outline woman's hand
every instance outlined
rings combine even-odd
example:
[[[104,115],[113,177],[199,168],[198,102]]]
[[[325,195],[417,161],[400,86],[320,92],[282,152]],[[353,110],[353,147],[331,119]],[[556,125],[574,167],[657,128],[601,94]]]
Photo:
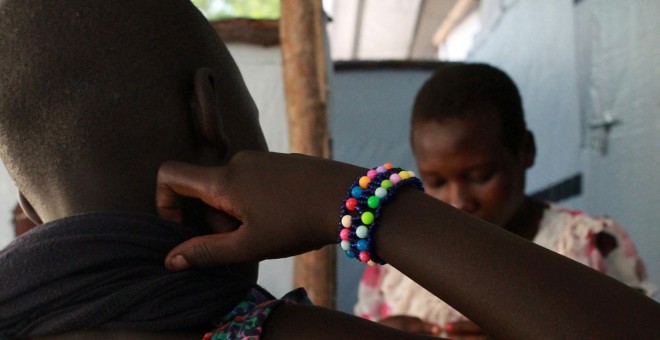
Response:
[[[338,212],[342,199],[354,179],[366,170],[347,164],[300,155],[291,155],[260,152],[239,152],[224,166],[208,167],[176,162],[164,163],[159,170],[156,199],[157,210],[161,217],[180,223],[182,219],[180,197],[190,197],[199,199],[209,206],[225,213],[240,221],[240,226],[236,229],[226,232],[193,238],[174,248],[166,258],[166,267],[171,270],[181,270],[191,267],[206,267],[224,264],[284,257],[310,251],[335,242],[337,235]],[[222,225],[214,226],[213,221],[209,221],[211,229],[226,230]]]
[[[394,316],[388,317],[379,321],[380,324],[393,328],[408,332],[417,334],[435,336],[439,336],[441,329],[439,326],[422,320],[416,317],[405,315],[398,315]]]
[[[490,338],[483,330],[483,329],[473,322],[469,320],[461,320],[453,322],[447,324],[444,329],[447,337],[450,339],[483,340]]]

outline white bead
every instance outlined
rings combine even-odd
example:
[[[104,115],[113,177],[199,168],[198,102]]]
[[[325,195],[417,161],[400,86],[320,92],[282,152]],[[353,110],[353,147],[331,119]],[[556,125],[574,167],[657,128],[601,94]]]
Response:
[[[340,244],[341,248],[346,251],[350,250],[351,249],[350,246],[350,242],[345,240],[342,240]]]
[[[408,173],[410,177],[411,178],[417,177],[416,176],[415,172],[411,171],[408,171]]]
[[[356,229],[356,234],[359,238],[363,239],[367,237],[368,235],[368,229],[366,226],[362,225]]]
[[[383,188],[384,187],[380,187],[375,190],[375,196],[376,196],[381,199],[387,196],[387,189]]]
[[[352,224],[351,215],[344,215],[341,220],[341,223],[344,228],[350,228]]]

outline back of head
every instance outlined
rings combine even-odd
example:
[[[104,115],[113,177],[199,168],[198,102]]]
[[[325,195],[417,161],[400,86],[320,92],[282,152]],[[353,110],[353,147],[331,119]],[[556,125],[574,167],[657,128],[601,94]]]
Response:
[[[526,131],[521,99],[517,88],[513,81],[502,71],[490,65],[474,63],[456,63],[444,67],[435,73],[423,86],[417,94],[413,107],[412,120],[413,124],[433,121],[441,123],[449,119],[461,119],[475,117],[485,114],[496,114],[500,117],[504,141],[504,145],[515,153]]]
[[[61,211],[88,209],[74,205],[94,207],[94,200],[117,202],[135,199],[152,202],[157,168],[165,160],[190,160],[195,138],[191,132],[190,105],[195,69],[209,66],[215,73],[215,86],[222,95],[221,106],[227,107],[224,118],[252,132],[257,129],[256,110],[234,62],[226,49],[206,20],[188,0],[127,0],[115,1],[93,0],[0,0],[0,81],[0,154],[10,174],[31,203],[37,206],[62,205]],[[230,137],[239,138],[238,132],[230,132]]]

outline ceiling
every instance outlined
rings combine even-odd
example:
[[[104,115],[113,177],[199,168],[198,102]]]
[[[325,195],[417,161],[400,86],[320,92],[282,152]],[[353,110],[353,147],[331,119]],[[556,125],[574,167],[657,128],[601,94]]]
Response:
[[[324,6],[330,17],[331,21],[328,26],[332,60],[437,60],[439,39],[443,39],[443,32],[451,31],[452,25],[456,25],[470,11],[477,7],[478,0],[325,0]]]

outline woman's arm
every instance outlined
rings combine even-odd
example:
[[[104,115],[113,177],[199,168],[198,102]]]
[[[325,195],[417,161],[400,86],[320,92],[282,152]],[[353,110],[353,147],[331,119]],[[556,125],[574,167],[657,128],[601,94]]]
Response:
[[[554,253],[414,190],[404,188],[384,210],[375,236],[376,251],[384,259],[408,276],[479,324],[496,338],[540,339],[545,338],[657,338],[660,334],[660,305],[632,289],[589,268]],[[334,243],[337,237],[338,207],[353,180],[366,170],[351,165],[304,156],[267,153],[245,152],[237,155],[224,167],[207,168],[178,163],[168,163],[160,169],[157,204],[162,215],[177,221],[179,195],[199,198],[208,204],[242,221],[242,225],[235,231],[192,239],[173,249],[165,263],[171,270],[181,270],[191,266],[205,266],[294,255]]]

